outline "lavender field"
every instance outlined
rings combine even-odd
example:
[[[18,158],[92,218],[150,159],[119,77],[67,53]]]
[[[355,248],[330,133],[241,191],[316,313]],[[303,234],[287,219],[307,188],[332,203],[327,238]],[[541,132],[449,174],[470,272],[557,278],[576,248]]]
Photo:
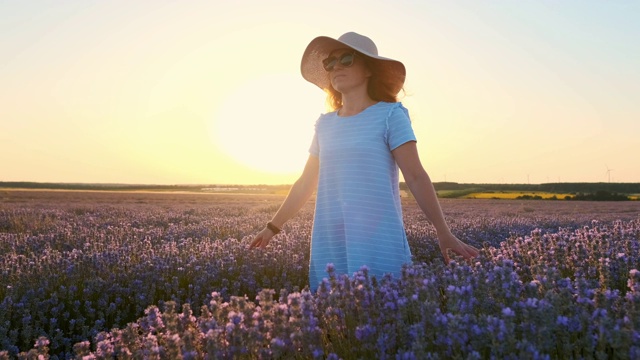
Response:
[[[265,251],[247,250],[248,243],[277,210],[283,196],[33,191],[0,191],[0,358],[155,359],[570,359],[640,359],[640,203],[498,200],[442,200],[443,210],[455,235],[483,250],[475,261],[443,264],[433,229],[411,199],[404,202],[405,223],[415,262],[403,270],[402,278],[369,278],[366,268],[350,276],[335,274],[329,264],[327,278],[315,294],[307,291],[308,255],[314,202],[309,202],[297,217],[291,220]]]

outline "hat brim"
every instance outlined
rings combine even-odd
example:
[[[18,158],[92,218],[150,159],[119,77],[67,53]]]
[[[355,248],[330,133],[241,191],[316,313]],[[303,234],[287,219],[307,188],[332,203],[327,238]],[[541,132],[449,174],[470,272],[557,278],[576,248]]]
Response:
[[[312,40],[305,50],[301,62],[301,72],[304,79],[316,85],[324,91],[332,87],[328,76],[322,65],[322,61],[327,58],[332,51],[343,48],[349,48],[355,50],[371,59],[376,65],[376,69],[380,74],[384,83],[394,94],[398,94],[403,87],[406,75],[406,70],[404,65],[399,61],[369,53],[365,50],[359,49],[338,40],[324,36],[319,36]]]

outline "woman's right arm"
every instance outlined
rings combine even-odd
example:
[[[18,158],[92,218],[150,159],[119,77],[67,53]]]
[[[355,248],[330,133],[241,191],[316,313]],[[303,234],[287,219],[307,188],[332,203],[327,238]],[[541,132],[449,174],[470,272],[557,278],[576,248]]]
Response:
[[[306,163],[305,167],[301,176],[293,185],[281,206],[272,219],[271,223],[280,228],[299,211],[316,189],[318,184],[319,160],[317,156],[310,155]],[[264,228],[254,239],[248,248],[256,248],[258,247],[265,248],[275,233],[268,228]]]

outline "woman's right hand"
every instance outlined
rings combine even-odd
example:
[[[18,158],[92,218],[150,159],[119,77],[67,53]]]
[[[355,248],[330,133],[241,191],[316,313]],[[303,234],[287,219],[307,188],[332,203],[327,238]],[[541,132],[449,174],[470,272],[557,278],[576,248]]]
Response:
[[[265,248],[269,243],[271,239],[275,234],[269,229],[268,228],[264,228],[260,233],[258,233],[252,242],[249,247],[249,249],[258,248]]]
[[[302,207],[313,193],[317,187],[319,167],[319,160],[317,156],[309,155],[308,159],[301,177],[294,183],[283,203],[273,219],[274,222],[280,226],[295,215]],[[265,227],[254,239],[249,246],[249,249],[258,248],[265,248],[276,233]]]

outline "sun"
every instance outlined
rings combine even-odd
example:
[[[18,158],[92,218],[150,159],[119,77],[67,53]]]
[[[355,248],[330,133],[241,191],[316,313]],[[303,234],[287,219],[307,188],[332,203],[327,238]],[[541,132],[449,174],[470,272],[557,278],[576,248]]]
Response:
[[[211,137],[214,145],[236,161],[255,170],[278,174],[301,173],[308,155],[308,150],[312,140],[315,121],[323,110],[324,104],[324,97],[321,91],[305,81],[298,75],[282,73],[261,76],[247,81],[230,90],[213,117],[211,129]]]

